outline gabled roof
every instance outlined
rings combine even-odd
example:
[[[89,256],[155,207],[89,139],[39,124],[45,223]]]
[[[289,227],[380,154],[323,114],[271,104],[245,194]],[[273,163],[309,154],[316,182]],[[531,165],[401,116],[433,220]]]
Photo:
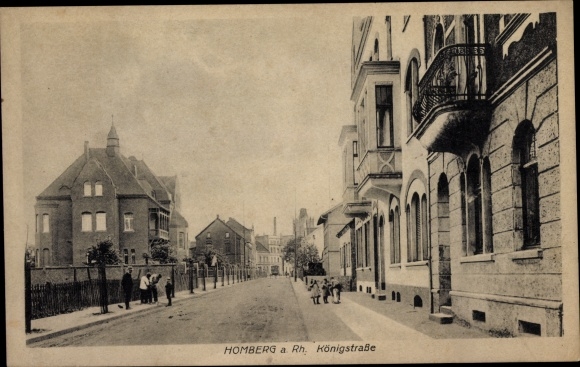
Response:
[[[317,225],[319,225],[324,223],[327,221],[329,214],[330,214],[334,211],[340,208],[342,208],[342,203],[340,203],[327,211],[320,216],[318,220]]]
[[[239,235],[244,238],[245,238],[246,241],[251,242],[251,236],[252,230],[245,227],[236,220],[235,219],[230,217],[227,222],[227,225],[231,228]]]
[[[268,248],[261,243],[262,242],[256,241],[256,251],[259,252],[265,252],[269,253],[269,252]]]
[[[175,198],[176,192],[175,193],[176,187],[176,182],[177,176],[157,176],[160,180],[169,191],[171,194],[173,198]]]

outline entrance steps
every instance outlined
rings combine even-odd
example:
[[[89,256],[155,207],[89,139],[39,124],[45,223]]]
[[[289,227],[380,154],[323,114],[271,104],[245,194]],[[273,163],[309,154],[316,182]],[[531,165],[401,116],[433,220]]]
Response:
[[[434,313],[429,315],[429,319],[440,324],[451,324],[453,321],[454,316],[454,312],[452,310],[451,306],[441,306],[440,308],[440,312],[438,313]]]

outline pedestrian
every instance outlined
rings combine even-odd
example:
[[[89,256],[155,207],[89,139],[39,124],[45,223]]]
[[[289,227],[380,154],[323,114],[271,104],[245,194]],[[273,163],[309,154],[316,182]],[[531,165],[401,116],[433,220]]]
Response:
[[[340,286],[337,280],[334,279],[334,277],[331,277],[331,286],[333,299],[333,303],[336,304],[340,303],[339,296],[339,290]]]
[[[132,267],[128,267],[125,274],[123,275],[121,283],[124,293],[125,307],[126,311],[130,309],[130,302],[132,297],[133,285],[133,280],[131,274],[133,269]]]
[[[321,286],[322,291],[323,303],[327,304],[328,302],[328,296],[332,295],[331,294],[330,285],[327,280],[328,279],[324,278],[322,283]]]
[[[313,299],[313,303],[316,304],[320,304],[319,300],[320,296],[320,290],[318,284],[316,280],[314,280],[311,286],[311,298]]]
[[[151,276],[150,283],[150,287],[149,302],[152,303],[157,304],[158,302],[158,293],[157,284],[163,276],[160,274],[154,274]]]
[[[171,299],[172,297],[173,285],[170,278],[168,278],[165,286],[165,290],[168,301],[168,304],[165,306],[172,306]]]
[[[147,304],[149,300],[149,295],[150,279],[151,275],[148,271],[148,273],[142,277],[141,276],[140,286],[141,304]]]

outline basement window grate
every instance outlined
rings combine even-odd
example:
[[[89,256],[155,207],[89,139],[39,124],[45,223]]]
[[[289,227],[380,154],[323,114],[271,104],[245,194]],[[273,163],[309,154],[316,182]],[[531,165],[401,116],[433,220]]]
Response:
[[[480,311],[476,310],[473,310],[472,313],[472,319],[475,321],[486,322],[486,316],[485,312]]]
[[[541,325],[537,323],[534,323],[520,320],[518,321],[519,327],[519,332],[521,333],[534,335],[538,336],[541,336]]]

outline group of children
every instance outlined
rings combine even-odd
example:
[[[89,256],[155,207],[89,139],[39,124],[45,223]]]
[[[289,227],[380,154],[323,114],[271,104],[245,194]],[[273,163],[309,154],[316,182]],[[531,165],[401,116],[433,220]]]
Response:
[[[340,303],[340,293],[342,285],[331,276],[330,284],[325,277],[319,286],[317,280],[312,280],[308,288],[311,293],[311,297],[314,304],[320,304],[319,299],[322,294],[324,304],[328,303],[328,297],[332,296],[332,303],[336,304]]]
[[[152,304],[157,304],[158,299],[157,285],[163,276],[160,274],[155,274],[151,275],[149,272],[141,278],[140,288],[141,294],[141,304],[151,303]],[[169,276],[166,281],[165,288],[165,292],[169,303],[165,306],[172,306],[171,300],[173,292],[173,285]]]

